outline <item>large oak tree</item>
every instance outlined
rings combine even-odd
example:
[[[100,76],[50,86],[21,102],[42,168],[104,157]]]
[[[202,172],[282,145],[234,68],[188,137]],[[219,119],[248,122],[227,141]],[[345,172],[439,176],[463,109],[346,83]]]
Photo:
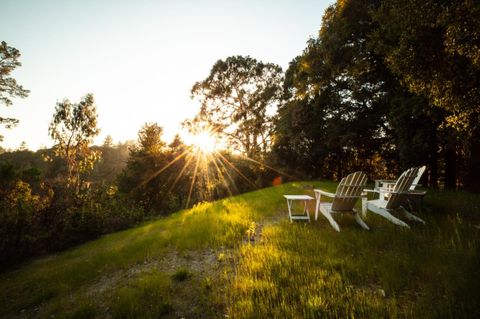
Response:
[[[215,132],[224,137],[228,143],[250,157],[257,158],[264,156],[271,146],[272,122],[272,117],[275,112],[276,103],[280,95],[283,74],[280,66],[272,63],[264,63],[248,56],[234,56],[218,61],[213,66],[209,75],[205,80],[195,83],[191,91],[193,97],[198,98],[201,103],[201,110],[192,122],[207,122]]]

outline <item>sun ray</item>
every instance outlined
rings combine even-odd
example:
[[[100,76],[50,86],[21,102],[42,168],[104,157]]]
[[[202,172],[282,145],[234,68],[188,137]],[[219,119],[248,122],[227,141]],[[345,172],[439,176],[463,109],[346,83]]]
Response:
[[[299,180],[301,179],[297,177],[284,172],[277,169],[264,163],[260,162],[249,157],[245,155],[241,155],[241,157],[244,159],[252,162],[263,166],[273,171],[291,178],[294,180]]]
[[[189,156],[182,169],[177,176],[172,185],[169,189],[169,192],[171,192],[179,180],[190,163],[192,161],[193,157],[194,156]]]
[[[208,154],[209,158],[210,156],[210,162],[214,164],[214,166],[217,171],[218,177],[219,175],[221,179],[223,184],[229,195],[229,196],[233,196],[233,194],[229,187],[227,181],[226,183],[224,175],[223,173],[218,166],[216,162],[215,155],[215,153],[211,153],[213,154]]]
[[[256,189],[258,186],[256,185],[251,181],[238,169],[220,153],[217,154],[233,169],[248,183],[254,188]]]
[[[188,208],[191,197],[193,190],[194,185],[196,178],[199,162],[200,157],[198,156],[198,152],[197,154],[197,158],[194,170],[194,175],[193,175],[191,183],[187,200],[186,204],[186,208]]]
[[[206,185],[206,195],[209,197],[207,198],[211,198],[212,194],[210,186],[210,180],[208,163],[207,158],[207,153],[203,153],[201,154],[203,161],[203,169],[205,173]]]
[[[179,160],[189,152],[191,151],[191,146],[184,151],[184,152],[177,156],[171,161],[164,166],[156,172],[154,173],[130,191],[133,191],[145,185],[164,171],[172,165]]]
[[[222,161],[218,158],[215,159],[215,160],[218,164],[222,166],[222,167],[225,171],[225,173],[228,177],[236,191],[236,193],[239,193],[239,191],[238,187],[235,182],[235,181],[230,173],[228,169]]]

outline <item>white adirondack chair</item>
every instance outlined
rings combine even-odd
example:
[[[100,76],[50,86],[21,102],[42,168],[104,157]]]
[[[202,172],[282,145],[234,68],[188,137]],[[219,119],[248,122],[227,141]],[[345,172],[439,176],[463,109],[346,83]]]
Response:
[[[419,182],[422,176],[426,169],[425,165],[419,168],[417,174],[411,185],[409,189],[409,195],[404,197],[404,204],[408,205],[412,210],[414,206],[419,206],[423,197],[426,195],[426,191],[416,191],[415,188],[420,185]],[[392,192],[396,184],[396,180],[375,180],[375,189],[380,190],[380,197],[387,200],[390,192]]]
[[[409,225],[392,215],[392,213],[399,211],[403,212],[408,219],[424,223],[426,223],[421,219],[407,211],[402,205],[406,202],[406,198],[409,194],[410,189],[414,181],[418,175],[419,168],[415,167],[407,170],[400,176],[394,185],[392,190],[388,194],[388,199],[385,199],[383,195],[383,191],[377,189],[371,190],[365,190],[365,192],[373,192],[379,194],[379,199],[371,200],[367,201],[366,209],[371,211],[384,217],[395,224],[409,228]]]
[[[341,231],[339,226],[332,216],[333,213],[352,213],[358,224],[364,229],[369,230],[369,228],[361,218],[354,207],[357,201],[361,196],[363,189],[366,185],[367,177],[363,172],[355,172],[342,179],[338,186],[335,194],[318,189],[314,189],[316,200],[315,220],[317,220],[319,211],[324,215],[336,231]],[[321,196],[324,195],[333,198],[333,202],[321,202]]]
[[[393,188],[396,182],[396,180],[375,180],[375,189],[377,189],[381,191],[386,194],[387,194],[394,189]],[[426,169],[425,165],[419,168],[416,176],[412,183],[412,184],[409,189],[410,191],[414,191],[416,187],[421,184],[418,184],[422,176]]]

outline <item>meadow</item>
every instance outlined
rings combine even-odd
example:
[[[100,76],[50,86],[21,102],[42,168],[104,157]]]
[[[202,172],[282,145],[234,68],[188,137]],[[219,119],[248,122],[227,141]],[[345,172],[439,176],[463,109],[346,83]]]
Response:
[[[0,275],[0,318],[226,318],[471,318],[480,316],[480,218],[480,196],[464,192],[442,192],[429,190],[419,216],[426,220],[426,225],[411,223],[412,229],[400,228],[369,212],[365,220],[372,230],[366,231],[359,227],[351,216],[334,216],[341,228],[341,233],[335,232],[321,215],[318,221],[289,223],[283,194],[313,194],[314,186],[333,192],[337,183],[322,181],[318,182],[297,182],[264,189],[210,203],[206,202],[166,217],[144,223],[132,229],[108,235],[64,252],[31,261]]]

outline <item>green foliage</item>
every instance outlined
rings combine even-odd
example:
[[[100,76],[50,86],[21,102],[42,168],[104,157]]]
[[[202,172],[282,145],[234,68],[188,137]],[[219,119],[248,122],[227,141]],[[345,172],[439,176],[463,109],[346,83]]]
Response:
[[[143,210],[134,206],[113,186],[95,186],[83,191],[81,195],[72,197],[68,190],[57,185],[49,186],[51,182],[39,177],[41,173],[37,168],[31,168],[19,171],[13,164],[0,164],[0,235],[2,239],[0,246],[0,268],[13,265],[25,259],[45,253],[63,249],[106,233],[115,231],[129,227],[143,219],[144,215]]]
[[[389,97],[387,91],[394,81],[377,56],[365,46],[372,23],[369,11],[372,6],[369,2],[345,1],[327,8],[318,38],[310,39],[302,55],[292,61],[286,73],[283,100],[279,110],[279,118],[276,124],[275,155],[279,163],[302,170],[311,176],[322,176],[339,179],[348,172],[358,170],[377,174],[381,167],[390,167],[388,161],[390,156],[392,136],[387,133],[385,119],[388,107]]]
[[[229,145],[243,151],[249,157],[260,158],[271,148],[272,118],[271,109],[275,104],[279,97],[282,78],[282,71],[279,66],[271,63],[264,63],[248,56],[233,56],[222,60],[218,60],[213,66],[208,77],[204,80],[196,83],[192,88],[192,97],[197,97],[201,103],[200,113],[190,122],[187,121],[187,125],[193,126],[207,122],[214,132],[225,138]]]
[[[373,15],[378,26],[371,34],[371,45],[377,54],[382,56],[385,64],[402,82],[411,92],[428,97],[430,104],[442,108],[445,113],[440,128],[453,127],[456,131],[446,131],[446,135],[450,136],[446,144],[445,158],[445,184],[452,188],[457,186],[456,170],[460,163],[456,157],[464,156],[466,163],[466,172],[462,178],[468,188],[480,192],[480,168],[478,164],[480,157],[480,109],[477,103],[480,99],[479,82],[480,76],[478,43],[480,26],[480,5],[474,1],[449,1],[442,3],[435,1],[400,1],[392,0],[383,2]]]
[[[8,184],[3,184],[0,190],[0,238],[2,238],[0,245],[0,268],[6,264],[10,264],[37,252],[42,248],[37,244],[43,235],[40,229],[43,217],[42,214],[49,205],[51,201],[51,193],[44,196],[33,194],[29,184],[11,176]]]
[[[475,1],[447,2],[443,4],[433,1],[347,1],[337,2],[326,10],[318,37],[309,40],[303,53],[292,61],[285,77],[283,94],[276,123],[272,160],[293,172],[298,171],[305,176],[339,178],[351,171],[362,170],[375,178],[397,176],[400,171],[408,167],[427,164],[428,169],[423,183],[433,186],[440,184],[447,188],[467,187],[472,190],[480,190],[480,145],[478,79],[478,25],[480,8]]]

